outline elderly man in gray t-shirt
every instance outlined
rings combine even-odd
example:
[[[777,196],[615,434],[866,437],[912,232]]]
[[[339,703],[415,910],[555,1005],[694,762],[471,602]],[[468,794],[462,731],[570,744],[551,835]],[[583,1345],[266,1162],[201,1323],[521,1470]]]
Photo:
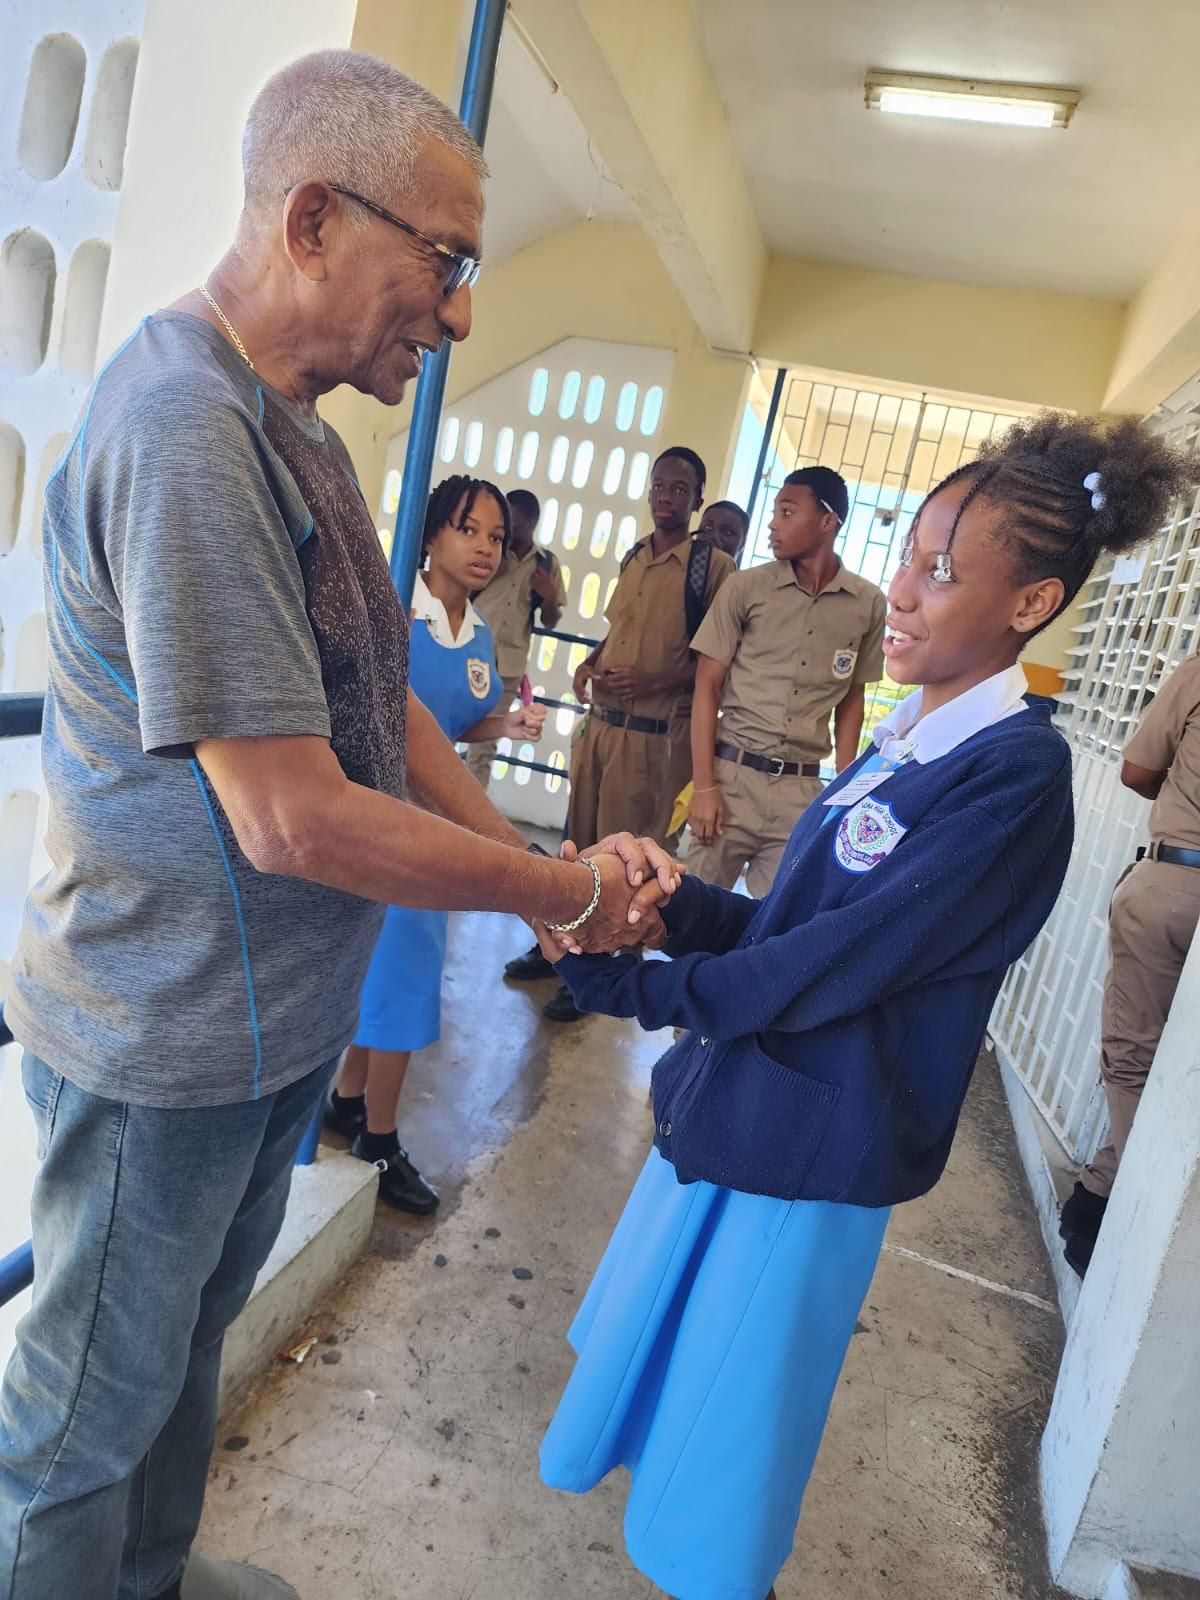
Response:
[[[407,685],[408,629],[346,451],[316,415],[315,398],[343,381],[394,405],[428,349],[467,335],[482,215],[482,155],[441,102],[383,63],[348,52],[325,52],[292,65],[268,84],[250,112],[243,148],[247,200],[235,245],[201,290],[145,320],[97,378],[78,428],[47,485],[44,539],[50,667],[43,740],[52,869],[29,897],[6,1018],[26,1050],[23,1072],[44,1158],[33,1198],[35,1294],[0,1394],[0,1591],[14,1599],[246,1600],[294,1594],[279,1578],[191,1554],[213,1436],[221,1340],[279,1232],[296,1148],[354,1031],[360,988],[386,902],[441,909],[496,909],[572,927],[579,944],[601,949],[661,928],[653,907],[673,884],[670,864],[623,835],[589,863],[540,859],[488,802]]]

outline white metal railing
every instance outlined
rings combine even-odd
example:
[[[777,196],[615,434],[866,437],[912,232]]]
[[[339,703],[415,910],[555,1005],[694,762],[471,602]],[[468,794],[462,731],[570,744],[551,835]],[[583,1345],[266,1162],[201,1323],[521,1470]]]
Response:
[[[999,1051],[1024,1083],[1034,1103],[1073,1162],[1089,1159],[1106,1128],[1104,1101],[1099,1086],[1099,1027],[1102,990],[1107,964],[1107,910],[1115,884],[1145,833],[1147,805],[1119,784],[1121,750],[1163,679],[1200,644],[1200,538],[1196,502],[1176,505],[1163,528],[1138,556],[1106,561],[1085,587],[1058,721],[1073,750],[1077,838],[1063,892],[1042,934],[1010,974],[993,1013],[991,1032]],[[1194,451],[1200,431],[1200,377],[1181,390],[1150,422],[1175,444]]]

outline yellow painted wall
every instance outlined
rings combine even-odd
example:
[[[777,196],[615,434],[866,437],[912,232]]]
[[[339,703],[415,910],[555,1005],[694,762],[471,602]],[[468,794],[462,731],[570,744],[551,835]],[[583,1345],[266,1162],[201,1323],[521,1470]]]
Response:
[[[1123,322],[1121,339],[1107,387],[1106,409],[1146,414],[1200,370],[1200,227],[1192,226],[1175,242],[1130,303]]]
[[[977,287],[798,260],[772,259],[755,332],[754,349],[760,359],[871,375],[876,378],[1024,403],[1094,412],[1101,406],[1121,332],[1123,309],[1117,303],[1068,295]]]
[[[713,484],[722,482],[734,444],[749,367],[745,362],[711,353],[647,236],[635,225],[582,221],[543,239],[482,274],[473,295],[474,325],[470,338],[453,351],[446,396],[451,404],[535,353],[572,336],[671,349],[677,355],[663,423],[663,439],[695,448],[706,461]],[[412,398],[390,416],[383,436],[355,437],[355,457],[369,504],[376,504],[388,438],[408,427]]]

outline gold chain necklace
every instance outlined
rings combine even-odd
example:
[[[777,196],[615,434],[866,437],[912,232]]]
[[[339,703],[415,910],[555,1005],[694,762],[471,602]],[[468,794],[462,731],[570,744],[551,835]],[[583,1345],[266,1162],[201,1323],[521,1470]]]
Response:
[[[249,367],[254,371],[253,364],[241,339],[227,316],[208,290],[207,282],[203,282],[199,287],[200,294],[216,314],[229,336],[236,350]]]

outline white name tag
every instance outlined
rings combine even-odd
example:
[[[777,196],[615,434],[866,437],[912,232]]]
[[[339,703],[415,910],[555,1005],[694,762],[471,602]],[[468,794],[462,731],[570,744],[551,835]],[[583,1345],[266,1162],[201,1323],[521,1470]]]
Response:
[[[822,800],[822,805],[829,807],[849,807],[854,805],[893,775],[890,770],[874,770],[861,773],[837,792]]]

